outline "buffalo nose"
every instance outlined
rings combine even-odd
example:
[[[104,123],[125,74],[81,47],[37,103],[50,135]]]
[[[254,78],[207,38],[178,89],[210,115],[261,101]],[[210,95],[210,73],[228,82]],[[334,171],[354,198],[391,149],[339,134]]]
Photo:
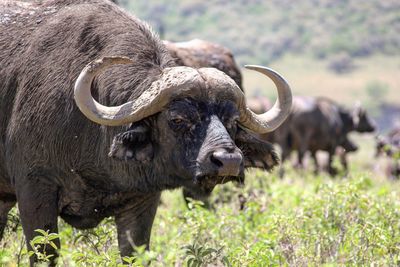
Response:
[[[214,152],[213,152],[211,156],[211,160],[218,168],[218,175],[221,176],[238,176],[240,172],[242,164],[243,158],[241,154],[237,152],[233,152],[231,153],[225,150],[218,150]]]

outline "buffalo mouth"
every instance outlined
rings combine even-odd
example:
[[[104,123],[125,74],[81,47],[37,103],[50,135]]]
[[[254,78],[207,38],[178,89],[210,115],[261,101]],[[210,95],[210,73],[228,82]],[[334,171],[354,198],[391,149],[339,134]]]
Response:
[[[236,176],[223,176],[205,175],[201,175],[195,176],[193,180],[194,184],[208,191],[208,190],[212,190],[216,185],[220,184],[224,184],[231,181],[241,184],[245,183],[244,182],[244,175],[242,172],[240,175]]]

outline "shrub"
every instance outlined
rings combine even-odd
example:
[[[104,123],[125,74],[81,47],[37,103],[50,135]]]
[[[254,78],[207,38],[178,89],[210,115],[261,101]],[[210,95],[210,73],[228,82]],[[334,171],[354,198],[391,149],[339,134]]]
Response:
[[[341,74],[347,73],[352,71],[353,69],[354,71],[355,66],[351,57],[346,53],[341,53],[334,56],[330,59],[328,64],[328,68],[336,73]]]

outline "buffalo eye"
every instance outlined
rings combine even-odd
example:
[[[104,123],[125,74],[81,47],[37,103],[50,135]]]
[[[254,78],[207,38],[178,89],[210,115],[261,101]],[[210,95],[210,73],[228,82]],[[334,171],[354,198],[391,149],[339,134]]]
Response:
[[[174,119],[172,121],[173,123],[178,125],[179,124],[183,123],[183,120],[179,118]]]
[[[178,132],[179,131],[185,131],[191,128],[192,124],[190,121],[184,118],[179,116],[180,117],[174,117],[169,120],[169,125],[171,129]]]

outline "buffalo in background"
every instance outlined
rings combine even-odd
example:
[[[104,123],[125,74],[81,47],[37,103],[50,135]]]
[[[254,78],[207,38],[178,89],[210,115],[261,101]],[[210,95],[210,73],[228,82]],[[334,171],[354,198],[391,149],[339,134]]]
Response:
[[[239,87],[243,90],[242,79],[242,75],[240,69],[235,60],[233,54],[230,49],[221,45],[203,40],[199,39],[195,39],[185,42],[179,42],[163,41],[177,65],[183,66],[187,66],[195,68],[210,67],[215,68],[222,71],[233,79]]]
[[[358,147],[347,135],[351,132],[373,132],[376,128],[374,123],[365,110],[358,105],[354,110],[349,110],[329,99],[324,97],[295,97],[290,115],[284,123],[274,131],[260,136],[264,140],[278,144],[281,148],[281,159],[282,163],[288,158],[292,151],[298,151],[298,166],[302,167],[305,153],[310,152],[315,164],[315,172],[319,171],[320,167],[316,155],[319,150],[328,152],[328,159],[327,170],[332,176],[338,172],[332,165],[333,155],[338,154],[345,172],[348,171],[347,153],[357,151]],[[243,90],[242,75],[231,51],[227,48],[217,44],[202,40],[196,39],[191,41],[176,43],[164,41],[169,51],[178,65],[187,66],[196,68],[205,67],[215,67],[232,77]],[[251,110],[258,114],[266,112],[272,106],[268,98],[260,96],[247,99],[247,103]],[[206,196],[202,197],[190,192],[185,192],[185,196],[193,197],[204,201]],[[284,171],[281,167],[281,177]]]
[[[389,178],[396,179],[400,178],[400,127],[396,127],[388,132],[386,135],[377,137],[376,150],[376,157],[385,156],[388,160],[385,169],[385,173]]]
[[[265,139],[280,145],[282,152],[281,159],[283,163],[289,156],[292,151],[296,151],[298,155],[298,166],[303,167],[303,160],[306,152],[310,152],[315,165],[315,172],[318,172],[320,168],[317,157],[317,151],[324,151],[328,152],[327,171],[332,175],[337,174],[337,171],[332,165],[333,158],[338,149],[341,150],[339,154],[344,169],[347,173],[348,167],[346,154],[357,150],[358,146],[350,140],[348,136],[349,132],[357,132],[362,133],[375,131],[375,124],[362,107],[358,106],[350,110],[325,97],[312,97],[296,96],[293,100],[292,110],[287,120],[272,133],[264,135]],[[283,175],[283,169],[280,174]]]
[[[253,136],[250,132],[265,133],[274,130],[288,116],[291,105],[291,92],[287,83],[279,74],[265,67],[255,66],[248,67],[271,78],[277,86],[279,100],[276,107],[261,115],[254,114],[247,107],[243,92],[229,76],[214,68],[194,68],[178,66],[158,37],[142,22],[107,0],[58,0],[54,1],[17,2],[13,1],[0,3],[0,16],[8,18],[0,23],[0,234],[4,229],[9,211],[17,202],[28,249],[32,249],[29,242],[36,235],[35,228],[58,233],[58,216],[74,227],[81,229],[93,228],[106,217],[113,216],[116,222],[119,247],[122,255],[131,255],[134,246],[149,245],[151,230],[162,190],[182,187],[209,192],[218,184],[230,181],[243,181],[245,167],[261,167],[268,170],[277,165],[277,158],[271,144]],[[51,266],[55,264],[56,252],[50,245],[39,249],[47,255],[53,254]],[[37,260],[31,256],[31,266]],[[59,247],[59,239],[53,242]]]
[[[391,130],[387,133],[387,135],[377,137],[376,152],[376,156],[379,156],[384,154],[388,156],[392,156],[397,153],[400,149],[400,127],[398,127]]]

